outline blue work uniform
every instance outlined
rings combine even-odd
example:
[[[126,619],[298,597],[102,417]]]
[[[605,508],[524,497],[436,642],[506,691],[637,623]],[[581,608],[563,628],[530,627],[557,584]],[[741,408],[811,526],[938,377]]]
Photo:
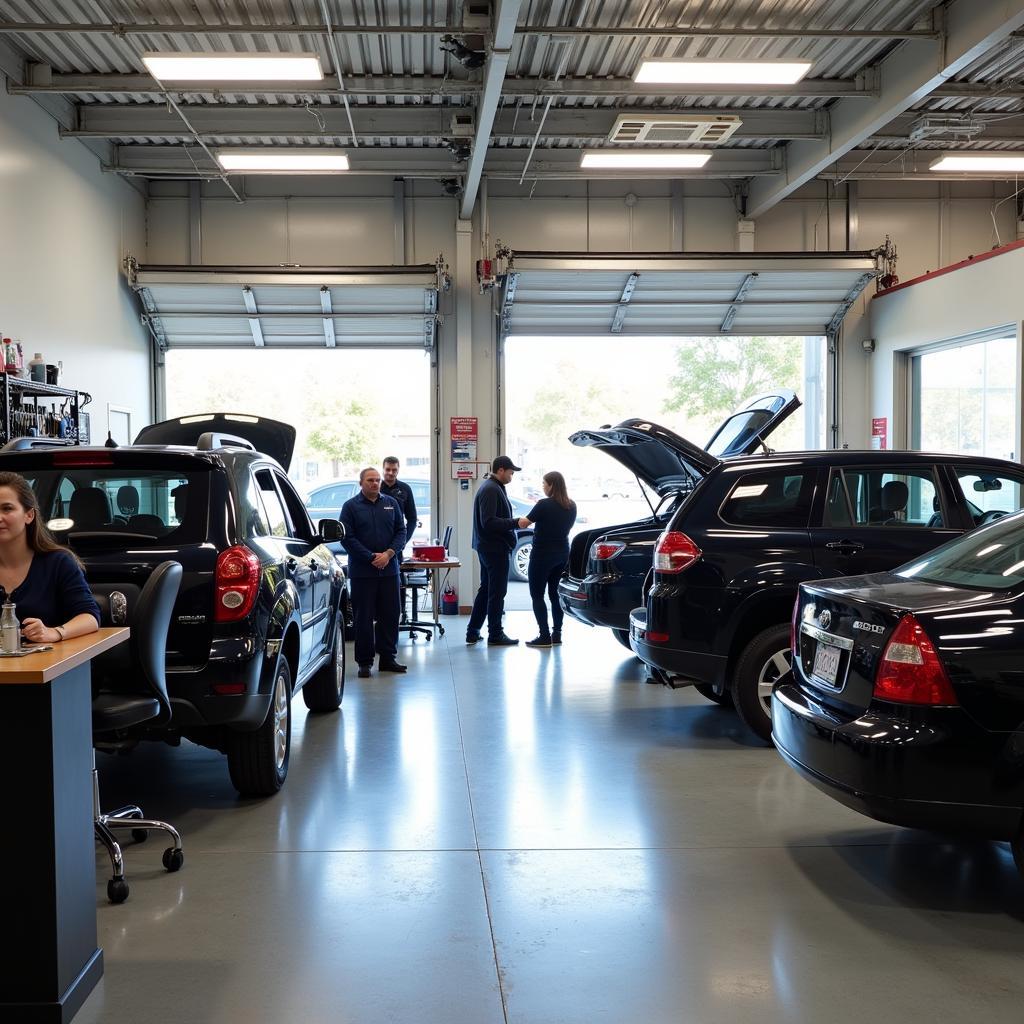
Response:
[[[519,520],[514,515],[504,485],[492,477],[487,477],[481,485],[474,499],[472,547],[477,551],[481,573],[480,586],[475,597],[467,629],[467,636],[478,634],[486,616],[489,636],[501,636],[505,597],[507,590],[510,559],[517,542],[516,528]]]
[[[400,613],[399,560],[406,541],[406,529],[402,510],[394,499],[382,494],[373,502],[360,493],[343,504],[339,517],[347,532],[342,544],[349,556],[348,573],[355,629],[355,660],[361,666],[371,666],[375,653],[385,662],[395,661]],[[395,554],[384,568],[378,569],[372,565],[373,554],[392,549]]]

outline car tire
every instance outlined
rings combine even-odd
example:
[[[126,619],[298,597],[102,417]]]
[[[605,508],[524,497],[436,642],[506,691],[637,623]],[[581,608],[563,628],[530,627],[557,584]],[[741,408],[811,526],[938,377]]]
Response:
[[[519,540],[512,554],[510,561],[509,577],[510,581],[528,582],[528,569],[533,543],[532,536]]]
[[[780,624],[761,631],[750,640],[738,659],[732,683],[732,698],[740,718],[756,735],[767,743],[771,742],[770,694],[772,685],[790,667],[790,624]]]
[[[630,646],[630,633],[628,629],[612,629],[612,632],[616,640],[632,654],[634,653]]]
[[[336,711],[341,705],[344,693],[346,664],[344,624],[339,610],[337,614],[338,620],[330,657],[302,688],[303,700],[308,710],[319,713]]]
[[[735,706],[731,692],[717,693],[711,685],[707,684],[694,684],[694,689],[702,696],[708,700],[723,707],[732,708]]]
[[[290,752],[291,728],[290,704],[292,693],[292,676],[289,664],[284,657],[279,657],[275,672],[270,705],[264,722],[257,730],[246,732],[228,731],[227,755],[230,778],[237,791],[244,796],[271,796],[280,790],[287,776]]]

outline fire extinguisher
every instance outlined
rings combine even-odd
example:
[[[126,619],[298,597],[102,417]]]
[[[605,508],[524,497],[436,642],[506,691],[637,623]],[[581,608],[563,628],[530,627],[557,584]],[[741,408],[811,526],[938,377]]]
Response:
[[[458,602],[456,590],[451,583],[447,583],[442,591],[440,611],[442,615],[458,615]]]

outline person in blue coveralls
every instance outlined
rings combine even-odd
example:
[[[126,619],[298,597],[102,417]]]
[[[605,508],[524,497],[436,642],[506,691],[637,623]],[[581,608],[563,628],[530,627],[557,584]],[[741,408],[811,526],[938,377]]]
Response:
[[[344,503],[339,516],[347,534],[342,543],[349,556],[348,575],[355,627],[355,657],[360,678],[370,677],[375,654],[379,657],[379,671],[405,673],[407,666],[397,661],[397,644],[400,615],[400,590],[399,557],[406,543],[406,526],[402,510],[394,499],[381,493],[381,475],[372,466],[360,472],[360,493]]]

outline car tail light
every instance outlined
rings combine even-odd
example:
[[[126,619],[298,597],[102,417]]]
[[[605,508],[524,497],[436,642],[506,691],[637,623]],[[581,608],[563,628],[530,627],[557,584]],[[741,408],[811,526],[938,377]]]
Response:
[[[80,450],[55,453],[52,458],[52,464],[57,467],[69,466],[86,467],[113,466],[114,462],[111,455],[104,452],[98,452],[87,449],[78,449]]]
[[[799,639],[798,626],[799,618],[800,598],[799,593],[794,603],[791,619],[791,627],[790,644],[794,666],[799,656]]]
[[[688,568],[701,557],[701,551],[691,539],[683,533],[676,531],[669,531],[661,535],[656,548],[654,558],[654,569],[659,572],[677,574]]]
[[[607,560],[613,558],[625,549],[626,545],[622,542],[606,542],[595,543],[591,549],[591,557],[595,560]]]
[[[237,545],[222,551],[217,560],[215,579],[215,599],[214,622],[230,622],[237,621],[247,616],[252,609],[259,589],[261,577],[261,564],[257,555],[245,546]]]
[[[644,631],[643,638],[652,643],[666,643],[669,639],[669,634],[664,632]]]
[[[922,705],[958,705],[953,687],[929,637],[913,615],[907,614],[902,617],[884,651],[875,680],[873,697],[899,703]]]

